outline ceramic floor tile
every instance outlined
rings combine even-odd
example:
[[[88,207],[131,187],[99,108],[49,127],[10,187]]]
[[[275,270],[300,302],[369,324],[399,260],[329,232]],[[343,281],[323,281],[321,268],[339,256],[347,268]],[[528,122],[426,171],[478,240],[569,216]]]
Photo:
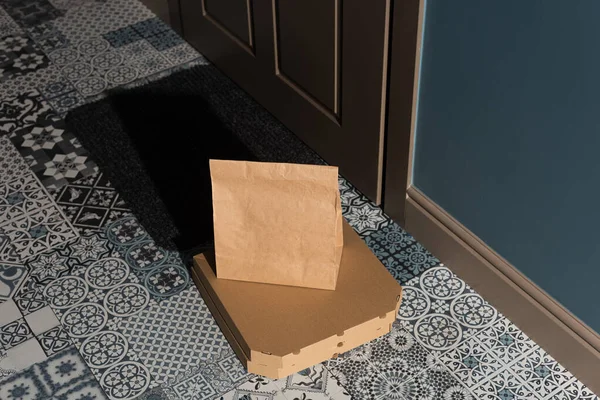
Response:
[[[376,366],[369,361],[372,355],[372,343],[368,343],[341,355],[340,360],[336,360],[335,365],[329,367],[332,374],[336,378],[349,394],[353,398],[375,399],[387,392],[380,387],[386,383],[380,376],[381,373]]]
[[[548,397],[557,400],[573,400],[577,399],[582,400],[597,400],[600,398],[596,395],[588,388],[582,383],[575,378],[574,378],[562,387],[556,392],[552,396]]]
[[[17,96],[0,101],[0,134],[5,133],[9,133],[17,129],[35,124],[38,119],[48,116],[51,112],[51,108],[49,104],[44,101],[40,93],[36,90],[30,88],[29,90]]]
[[[510,365],[520,358],[532,351],[536,346],[536,344],[504,316],[500,316],[492,325],[481,331],[476,335],[477,340],[484,346],[488,348],[495,357],[505,365]]]
[[[493,324],[498,318],[497,311],[447,268],[443,266],[429,268],[417,278],[413,279],[406,283],[403,295],[403,301],[399,310],[397,323],[413,333],[418,342],[429,350],[444,352],[457,347],[462,341]]]
[[[129,263],[133,271],[155,299],[160,300],[173,296],[183,291],[190,286],[191,280],[188,271],[183,265],[178,254],[160,249],[154,244],[147,233],[141,226],[134,216],[127,216],[107,226],[106,231],[109,240]]]
[[[138,314],[119,321],[118,328],[124,335],[135,352],[150,370],[157,382],[164,383],[196,366],[201,364],[203,360],[208,360],[229,349],[228,343],[205,305],[196,288],[192,286],[183,292],[159,303],[152,301],[149,306]],[[227,369],[232,369],[230,365]]]
[[[56,400],[86,399],[101,400],[108,400],[104,391],[99,385],[95,378],[89,378],[66,389],[59,391],[55,396]]]
[[[36,336],[43,350],[48,357],[58,352],[63,350],[72,345],[72,343],[67,332],[63,327],[59,325],[44,332]]]
[[[374,232],[372,232],[365,236],[365,242],[374,253],[395,278],[402,284],[419,275],[428,269],[438,265],[439,261],[418,243],[405,231],[394,222]]]
[[[0,387],[0,398],[7,399],[21,399],[42,400],[48,398],[49,394],[40,376],[36,375],[32,370],[28,370],[22,373],[15,374],[3,381]]]
[[[371,231],[377,231],[382,227],[390,223],[389,218],[385,217],[379,208],[369,202],[367,202],[361,205],[353,206],[347,210],[347,212],[343,213],[345,220],[360,234],[365,234]]]
[[[38,70],[46,68],[49,64],[49,60],[40,47],[25,34],[16,34],[12,36],[4,37],[0,43],[0,59],[2,63],[2,68],[0,71],[0,82],[9,80],[32,73]]]
[[[7,352],[0,351],[0,382],[4,381],[9,377],[18,373],[18,369],[13,360],[9,357]]]
[[[13,35],[18,34],[22,32],[21,28],[18,25],[6,12],[1,6],[0,9],[0,38],[4,38],[4,37]]]
[[[38,341],[34,338],[30,338],[16,346],[11,348],[7,352],[7,357],[13,361],[17,371],[22,370],[43,361],[47,358]]]
[[[74,7],[68,10],[63,17],[59,17],[55,21],[56,26],[61,30],[70,41],[77,42],[88,39],[92,36],[104,34],[109,32],[153,17],[152,13],[144,6],[140,3],[136,1],[116,1],[99,2],[96,1],[88,2],[79,7]]]
[[[28,172],[21,176],[16,178],[0,186],[0,227],[11,221],[26,217],[26,216],[52,204],[52,199],[44,189],[32,173]]]
[[[520,400],[536,400],[541,398],[538,394],[530,390],[525,383],[518,379],[514,372],[505,368],[493,375],[473,389],[473,393],[481,400],[499,400],[503,399]]]
[[[5,301],[13,297],[13,296],[17,291],[25,280],[27,276],[28,272],[25,266],[17,264],[0,263],[0,304]]]
[[[190,45],[185,43],[161,52],[164,58],[168,60],[171,65],[179,65],[187,63],[193,61],[198,61],[198,65],[207,65],[208,61]]]
[[[163,388],[159,387],[155,387],[148,390],[137,399],[142,400],[169,400],[168,396],[165,392]]]
[[[544,399],[566,385],[573,377],[570,373],[540,347],[536,346],[534,350],[523,358],[518,360],[510,368],[531,390]]]
[[[96,173],[89,176],[70,183],[64,186],[59,190],[52,192],[53,197],[63,210],[75,227],[84,233],[100,231],[107,225],[131,213],[119,195],[102,173]]]
[[[18,319],[22,317],[22,315],[19,309],[16,304],[13,300],[9,300],[3,303],[0,303],[0,326],[3,326]]]
[[[274,381],[275,384],[288,400],[299,399],[326,400],[341,392],[336,398],[340,399],[345,398],[350,399],[349,395],[344,393],[344,388],[331,372],[322,364],[318,364],[309,368],[305,369],[286,378]]]
[[[47,189],[57,189],[72,181],[94,174],[97,169],[96,165],[90,158],[88,153],[79,143],[73,134],[67,130],[63,119],[56,114],[37,121],[32,125],[12,132],[10,138],[32,170]]]
[[[254,387],[262,397],[257,398],[267,398],[278,390],[269,379],[261,377],[250,378],[245,374],[237,380],[232,379],[226,368],[213,360],[207,360],[171,379],[165,384],[162,387],[170,398],[181,399],[214,398],[219,398],[227,393],[232,393],[233,398],[241,398],[245,393],[237,393],[231,390],[244,383],[248,385],[243,388]],[[227,357],[235,358],[234,354],[227,352]],[[281,396],[281,400],[285,398]]]
[[[399,327],[394,326],[391,332],[373,342],[371,348],[371,357],[369,361],[376,366],[381,373],[392,374],[400,379],[408,379],[419,373],[426,368],[430,354],[423,346],[421,346],[409,332]]]
[[[140,363],[132,361],[125,361],[114,365],[104,372],[100,380],[100,385],[108,397],[112,399],[128,399],[137,397],[147,390],[151,382],[151,378],[145,366]]]
[[[472,388],[500,369],[505,365],[502,361],[495,358],[492,351],[486,346],[482,344],[475,338],[471,337],[461,343],[455,348],[441,355],[439,359],[441,363],[469,388]]]
[[[62,14],[62,12],[54,7],[48,0],[4,0],[5,11],[22,27],[29,27],[41,23],[53,20]]]
[[[7,350],[16,346],[24,342],[33,337],[33,334],[30,328],[23,318],[19,318],[0,327],[0,349]]]
[[[251,400],[289,400],[293,399],[290,392],[286,397],[271,379],[255,376],[248,381],[216,398],[227,400],[236,400],[240,399]],[[190,387],[184,392],[182,391],[178,392],[183,400],[201,398],[210,398],[212,394],[207,386],[201,384]]]
[[[30,259],[26,264],[31,272],[30,275],[37,285],[43,288],[51,282],[61,277],[71,274],[83,273],[88,266],[95,262],[98,262],[109,257],[115,253],[115,249],[106,238],[103,233],[98,232],[83,235],[73,241],[63,245],[54,247],[53,249],[40,254]],[[123,263],[123,260],[117,262]]]
[[[48,304],[43,295],[43,286],[38,283],[30,276],[28,276],[23,284],[16,293],[13,299],[19,309],[23,315],[26,315],[42,308]]]
[[[48,306],[43,308],[25,316],[25,319],[31,330],[36,336],[41,334],[49,330],[58,326],[59,322],[51,308]]]
[[[441,399],[464,400],[474,400],[475,398],[472,393],[457,379],[451,374],[440,364],[435,364],[415,377],[411,380],[403,382],[397,381],[391,381],[387,382],[388,391],[380,398],[385,399]]]
[[[0,185],[10,181],[23,175],[27,172],[28,168],[24,160],[7,136],[0,136]]]
[[[54,204],[33,213],[27,215],[22,218],[10,221],[1,228],[9,239],[12,246],[22,261],[29,259],[37,255],[42,252],[50,250],[54,247],[75,239],[78,237],[78,233]]]

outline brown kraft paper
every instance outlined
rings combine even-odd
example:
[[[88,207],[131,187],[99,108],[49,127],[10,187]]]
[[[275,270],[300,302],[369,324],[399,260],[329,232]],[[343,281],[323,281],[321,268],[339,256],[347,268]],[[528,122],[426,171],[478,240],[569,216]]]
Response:
[[[216,160],[209,160],[212,185],[214,231],[217,278],[306,287],[335,290],[343,246],[342,220],[337,167],[293,164]]]

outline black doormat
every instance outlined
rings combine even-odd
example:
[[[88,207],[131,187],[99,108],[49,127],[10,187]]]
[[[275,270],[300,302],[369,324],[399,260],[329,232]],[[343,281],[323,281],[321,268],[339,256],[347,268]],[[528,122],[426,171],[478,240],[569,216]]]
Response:
[[[266,161],[323,164],[322,160],[291,132],[214,67],[209,65],[191,68],[139,87],[113,91],[106,98],[73,110],[66,118],[67,126],[74,133],[121,195],[157,244],[163,247],[188,253],[210,246],[213,239],[211,187],[208,165],[208,159],[261,160]]]

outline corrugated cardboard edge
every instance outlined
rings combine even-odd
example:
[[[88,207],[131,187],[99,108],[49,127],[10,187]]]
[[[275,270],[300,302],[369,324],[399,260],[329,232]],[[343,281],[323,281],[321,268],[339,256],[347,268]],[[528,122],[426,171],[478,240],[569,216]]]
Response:
[[[241,346],[225,321],[201,280],[198,276],[195,269],[192,268],[192,277],[212,315],[215,319],[221,330],[238,358],[248,372],[264,376],[273,379],[279,379],[292,374],[297,371],[290,369],[289,371],[281,369],[273,368],[251,362],[243,351]]]
[[[248,358],[227,324],[224,319],[198,275],[195,268],[191,268],[191,272],[192,278],[212,315],[221,329],[222,332],[230,344],[235,353],[247,370],[248,368]]]
[[[204,300],[239,359],[249,372],[275,379],[279,379],[343,353],[386,334],[390,332],[401,302],[402,286],[399,292],[395,308],[384,315],[377,317],[348,329],[335,336],[331,336],[304,348],[296,354],[289,354],[282,357],[253,350],[244,342],[240,332],[236,330],[235,325],[227,313],[218,306],[219,302],[212,299],[217,295],[203,283],[202,272],[198,273],[199,267],[197,258],[202,262],[206,262],[203,256],[195,256],[192,271],[192,277]]]

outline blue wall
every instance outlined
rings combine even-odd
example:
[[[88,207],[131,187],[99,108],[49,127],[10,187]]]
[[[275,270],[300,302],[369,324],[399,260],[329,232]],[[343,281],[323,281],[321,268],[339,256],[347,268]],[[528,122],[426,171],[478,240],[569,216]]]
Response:
[[[600,1],[587,0],[567,1],[502,0],[498,1],[464,0],[460,1],[428,0],[424,34],[413,179],[414,185],[446,210],[527,276],[595,330],[600,333]]]

